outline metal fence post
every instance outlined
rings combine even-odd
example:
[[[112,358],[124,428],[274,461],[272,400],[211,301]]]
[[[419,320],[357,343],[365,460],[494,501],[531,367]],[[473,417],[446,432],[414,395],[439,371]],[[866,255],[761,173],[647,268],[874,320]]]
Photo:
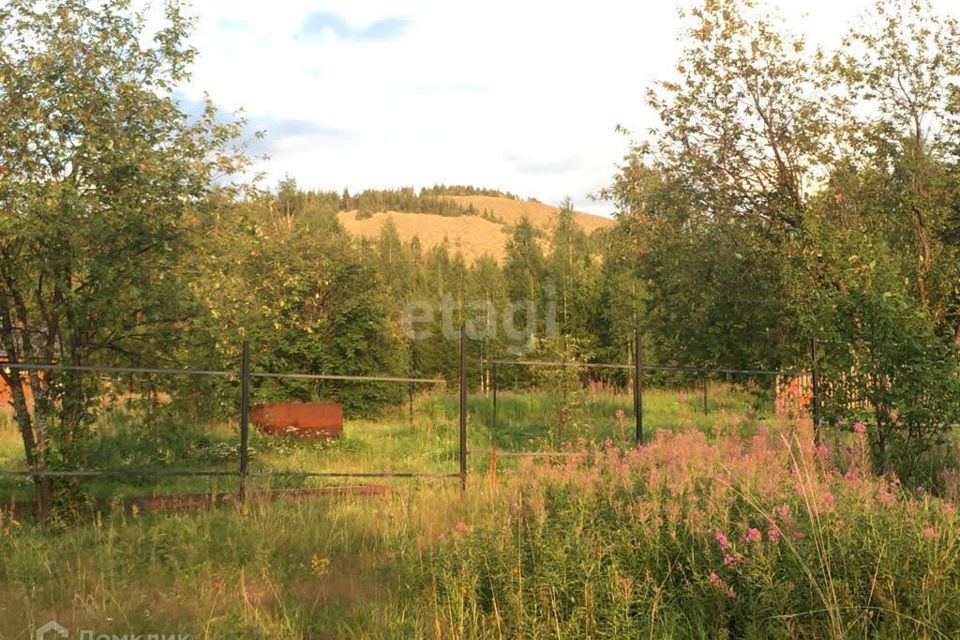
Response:
[[[704,415],[708,415],[708,378],[705,374],[703,382],[703,411]]]
[[[641,336],[639,332],[635,333],[634,358],[634,382],[633,386],[634,406],[636,421],[636,445],[641,445],[643,441],[643,411],[642,394],[643,390],[642,381],[643,357],[642,353]]]
[[[409,419],[410,425],[413,426],[414,424],[414,387],[413,383],[409,383],[408,388]]]
[[[821,413],[820,383],[818,354],[818,340],[815,338],[811,340],[811,372],[812,394],[812,417],[815,443],[819,445],[820,439]]]
[[[240,441],[239,484],[239,499],[241,504],[246,504],[246,482],[248,471],[249,410],[250,352],[249,340],[244,340],[242,347],[241,374]]]
[[[459,467],[461,486],[461,491],[465,491],[466,485],[467,461],[467,364],[467,340],[465,326],[461,324],[460,331],[459,395]]]
[[[492,426],[495,431],[497,427],[498,417],[498,392],[497,369],[497,363],[494,359],[492,363],[492,381],[491,379],[492,387],[493,411]]]

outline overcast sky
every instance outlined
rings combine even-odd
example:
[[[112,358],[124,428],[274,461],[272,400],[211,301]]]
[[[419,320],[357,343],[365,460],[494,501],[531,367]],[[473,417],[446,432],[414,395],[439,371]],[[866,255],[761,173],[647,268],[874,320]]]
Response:
[[[290,174],[302,187],[328,189],[465,184],[498,188],[553,204],[570,195],[579,209],[607,214],[610,204],[589,201],[588,196],[607,184],[627,149],[627,139],[613,130],[618,123],[640,133],[656,122],[644,103],[644,92],[655,80],[669,78],[679,51],[679,0],[554,2],[417,0],[196,0],[194,10],[200,20],[193,41],[200,51],[191,85],[183,89],[185,101],[199,100],[206,90],[222,110],[244,109],[254,128],[267,129],[268,139],[257,147],[272,157],[261,168],[267,172],[269,185]],[[770,0],[793,30],[807,34],[814,43],[833,45],[867,5],[867,0]]]

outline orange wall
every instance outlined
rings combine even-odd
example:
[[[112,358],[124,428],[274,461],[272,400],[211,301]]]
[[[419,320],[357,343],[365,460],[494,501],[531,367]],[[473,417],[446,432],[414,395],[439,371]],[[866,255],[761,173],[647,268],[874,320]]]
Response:
[[[4,381],[0,378],[0,406],[4,406],[8,407],[11,399],[11,391]],[[29,385],[25,382],[25,390],[27,394],[27,401],[32,402]]]

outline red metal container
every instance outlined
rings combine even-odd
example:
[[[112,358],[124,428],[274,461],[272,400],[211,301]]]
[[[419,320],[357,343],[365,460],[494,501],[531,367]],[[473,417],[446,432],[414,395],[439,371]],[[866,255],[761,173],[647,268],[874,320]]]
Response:
[[[264,433],[272,435],[284,435],[307,438],[336,438],[341,435],[343,428],[343,409],[340,403],[286,402],[284,403],[271,403],[252,405],[250,413],[251,421]]]

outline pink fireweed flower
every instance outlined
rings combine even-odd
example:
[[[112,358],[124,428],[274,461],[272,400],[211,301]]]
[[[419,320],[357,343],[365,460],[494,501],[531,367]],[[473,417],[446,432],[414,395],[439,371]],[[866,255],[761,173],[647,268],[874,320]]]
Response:
[[[750,527],[747,531],[743,538],[746,543],[758,542],[762,540],[762,535],[759,529]]]
[[[896,501],[896,496],[885,488],[884,488],[877,492],[876,498],[878,502],[884,506],[889,506],[893,505]]]
[[[854,423],[852,427],[854,433],[861,436],[866,434],[866,425],[863,421],[859,421]]]
[[[722,550],[726,550],[730,547],[730,543],[726,535],[722,532],[718,531],[715,536],[715,538]]]
[[[821,502],[823,510],[828,512],[833,510],[835,503],[835,497],[831,493],[827,492],[821,496]]]
[[[728,597],[732,598],[736,595],[733,589],[728,587],[724,581],[714,572],[710,572],[709,579],[712,585],[723,592]]]
[[[724,566],[728,566],[732,567],[737,565],[744,557],[740,554],[725,554],[723,561]]]

